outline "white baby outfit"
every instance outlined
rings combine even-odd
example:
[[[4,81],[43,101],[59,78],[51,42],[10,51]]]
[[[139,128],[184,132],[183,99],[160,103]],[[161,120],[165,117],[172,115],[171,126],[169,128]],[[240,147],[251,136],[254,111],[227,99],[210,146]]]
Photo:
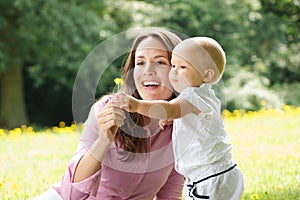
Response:
[[[175,169],[186,178],[185,182],[184,195],[185,200],[192,199],[236,200],[240,199],[244,186],[242,173],[231,159],[231,152],[232,146],[228,141],[227,134],[224,128],[223,120],[220,114],[221,105],[220,101],[217,97],[209,84],[203,84],[199,87],[189,87],[183,90],[178,97],[186,100],[202,112],[198,115],[191,113],[181,118],[174,120],[173,129],[173,135],[172,139],[175,158]]]

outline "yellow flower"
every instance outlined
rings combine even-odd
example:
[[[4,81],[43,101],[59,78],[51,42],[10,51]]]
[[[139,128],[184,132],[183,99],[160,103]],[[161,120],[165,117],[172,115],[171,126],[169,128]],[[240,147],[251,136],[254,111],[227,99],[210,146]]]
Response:
[[[42,178],[42,182],[44,183],[48,183],[47,179],[46,178]]]
[[[59,123],[59,127],[62,128],[64,128],[66,124],[65,123],[64,121],[60,121]]]
[[[123,79],[119,78],[115,78],[114,81],[116,85],[120,85],[124,84],[124,83]]]
[[[29,132],[34,132],[33,127],[29,126],[30,127],[27,127],[26,131]]]
[[[14,129],[15,133],[20,134],[22,133],[22,129],[20,128],[14,128],[13,131]]]
[[[21,125],[21,127],[22,131],[26,131],[27,127],[26,125]]]
[[[267,101],[265,100],[261,100],[260,103],[262,107],[265,107],[267,105]]]
[[[283,190],[283,186],[280,184],[281,185],[277,185],[276,189],[279,190]]]
[[[258,200],[259,199],[259,195],[257,194],[252,194],[251,196],[251,200]]]
[[[13,189],[17,191],[19,191],[19,188],[17,184],[13,183],[12,186]]]
[[[119,78],[115,78],[114,81],[117,86],[118,92],[120,90],[120,86],[124,84],[124,83],[123,79]]]
[[[59,132],[59,128],[57,126],[53,126],[55,127],[52,127],[52,131],[57,132]]]
[[[5,134],[5,133],[4,129],[1,129],[0,127],[0,136],[4,136]]]

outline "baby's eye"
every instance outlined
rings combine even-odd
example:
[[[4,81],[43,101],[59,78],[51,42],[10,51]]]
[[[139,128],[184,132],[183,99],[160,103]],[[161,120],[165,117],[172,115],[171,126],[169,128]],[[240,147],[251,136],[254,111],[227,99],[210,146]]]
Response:
[[[173,65],[172,64],[172,68],[175,68],[177,66]]]
[[[181,69],[185,69],[187,67],[185,66],[180,66]]]

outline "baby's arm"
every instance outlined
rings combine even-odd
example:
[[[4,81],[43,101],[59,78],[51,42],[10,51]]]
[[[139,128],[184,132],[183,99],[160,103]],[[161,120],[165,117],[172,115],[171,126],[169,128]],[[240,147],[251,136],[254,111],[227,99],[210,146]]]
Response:
[[[190,113],[200,114],[200,110],[199,110],[190,103],[184,99],[177,99],[177,98],[170,101],[158,100],[139,100],[129,95],[127,95],[123,93],[118,93],[117,97],[121,102],[122,107],[129,111],[130,112],[137,112],[144,115],[154,118],[159,119],[174,119],[182,117]]]

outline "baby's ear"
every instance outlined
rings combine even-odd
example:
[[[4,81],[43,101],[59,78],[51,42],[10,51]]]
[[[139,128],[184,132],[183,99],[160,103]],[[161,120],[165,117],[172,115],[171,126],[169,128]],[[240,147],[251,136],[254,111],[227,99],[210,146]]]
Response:
[[[209,68],[210,69],[206,69],[204,72],[203,82],[204,80],[204,82],[209,83],[212,81],[215,75],[215,71],[213,69]]]

